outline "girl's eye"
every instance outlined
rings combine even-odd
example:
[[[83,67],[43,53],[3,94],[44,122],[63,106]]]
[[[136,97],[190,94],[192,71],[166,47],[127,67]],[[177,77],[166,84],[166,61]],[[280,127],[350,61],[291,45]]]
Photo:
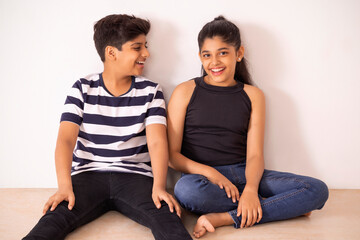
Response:
[[[219,55],[222,56],[227,55],[227,52],[220,52]]]
[[[210,57],[210,54],[203,54],[203,58],[206,58]]]
[[[139,47],[137,47],[133,49],[136,51],[140,51],[141,48]]]

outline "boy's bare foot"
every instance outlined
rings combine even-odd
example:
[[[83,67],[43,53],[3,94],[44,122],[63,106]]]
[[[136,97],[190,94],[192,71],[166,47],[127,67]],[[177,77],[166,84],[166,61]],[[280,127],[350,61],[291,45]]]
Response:
[[[233,224],[233,221],[230,215],[226,212],[222,213],[212,213],[203,215],[199,217],[193,231],[193,235],[197,238],[199,238],[203,236],[206,232],[214,232],[216,227],[224,226],[225,225],[229,225]]]

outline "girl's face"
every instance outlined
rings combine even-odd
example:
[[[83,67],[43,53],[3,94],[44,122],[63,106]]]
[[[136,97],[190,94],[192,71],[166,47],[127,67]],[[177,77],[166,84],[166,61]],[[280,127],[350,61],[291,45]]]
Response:
[[[215,37],[205,39],[201,50],[199,54],[202,64],[204,69],[208,75],[205,77],[205,81],[209,84],[217,86],[232,86],[236,84],[236,81],[234,80],[235,70],[236,63],[241,61],[244,54],[244,48],[241,46],[237,52],[235,47],[224,42],[222,40],[220,37],[215,36]]]

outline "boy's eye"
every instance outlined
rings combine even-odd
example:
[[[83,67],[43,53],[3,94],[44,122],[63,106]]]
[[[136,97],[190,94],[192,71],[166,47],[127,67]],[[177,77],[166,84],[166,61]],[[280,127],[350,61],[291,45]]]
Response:
[[[135,51],[140,51],[142,49],[139,47],[134,48]]]

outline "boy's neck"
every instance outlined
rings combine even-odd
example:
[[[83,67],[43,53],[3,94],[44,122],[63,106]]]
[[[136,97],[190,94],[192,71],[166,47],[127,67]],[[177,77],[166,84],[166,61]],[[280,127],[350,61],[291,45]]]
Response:
[[[119,96],[125,93],[129,90],[131,86],[132,80],[131,76],[123,75],[122,75],[117,72],[112,71],[108,71],[105,68],[102,74],[102,75],[105,86],[110,93],[114,96]]]

